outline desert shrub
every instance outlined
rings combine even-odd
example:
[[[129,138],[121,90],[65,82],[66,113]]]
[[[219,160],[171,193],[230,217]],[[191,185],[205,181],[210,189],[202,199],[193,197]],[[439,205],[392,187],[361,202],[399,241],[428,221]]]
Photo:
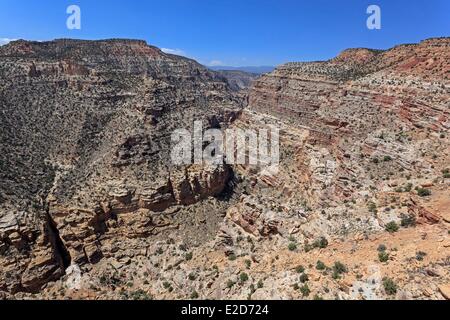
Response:
[[[315,241],[314,243],[314,247],[317,248],[326,248],[328,245],[328,241],[325,237],[321,237],[321,238]]]
[[[300,292],[302,293],[303,297],[306,297],[310,295],[311,291],[308,285],[306,284],[305,284],[301,287],[300,288]]]
[[[393,221],[392,221],[387,224],[386,223],[385,230],[391,233],[394,233],[398,231],[399,229],[399,227],[397,223]]]
[[[443,177],[447,179],[450,178],[450,169],[446,169],[442,170]]]
[[[373,213],[377,213],[377,207],[375,203],[373,202],[369,202],[368,205],[369,212]]]
[[[241,273],[240,276],[240,280],[242,283],[248,281],[249,277],[247,273]]]
[[[297,244],[295,243],[291,243],[288,245],[288,249],[291,251],[295,251],[297,248]]]
[[[416,224],[416,218],[415,216],[411,214],[412,215],[401,214],[401,226],[406,228],[410,227],[414,227]]]
[[[377,249],[377,251],[382,252],[386,251],[387,249],[386,245],[382,244],[380,244]]]
[[[383,281],[383,286],[386,293],[386,294],[391,295],[395,295],[397,292],[398,288],[394,281],[390,278],[384,278]]]
[[[417,192],[420,197],[426,197],[431,195],[431,191],[429,189],[423,188],[419,188],[418,187]]]
[[[416,254],[416,259],[419,261],[423,261],[425,256],[427,255],[426,253],[422,251],[418,251]]]
[[[129,292],[123,290],[120,294],[123,300],[152,300],[152,298],[148,293],[141,289],[138,290]]]
[[[227,284],[227,288],[231,289],[235,284],[235,282],[231,280],[228,280],[226,286]]]
[[[194,290],[191,294],[190,297],[190,299],[195,300],[193,299],[198,299],[199,297],[199,293],[198,295],[197,291]]]
[[[304,246],[305,252],[309,252],[314,249],[313,245],[306,243]]]
[[[193,281],[196,280],[196,276],[195,273],[190,273],[188,276],[189,280]]]
[[[139,290],[131,292],[129,295],[129,296],[131,300],[152,300],[152,298],[148,293],[141,289],[139,289]]]
[[[309,278],[307,274],[303,273],[300,277],[300,281],[301,283],[305,283],[309,281]]]
[[[346,266],[342,263],[338,261],[337,263],[336,261],[333,267],[333,270],[339,273],[340,274],[346,273],[348,270]]]
[[[389,254],[387,252],[383,251],[384,252],[379,252],[378,257],[379,257],[379,261],[385,263],[383,262],[387,262],[389,259]]]
[[[296,272],[299,273],[303,273],[305,270],[305,268],[301,265],[296,267]]]
[[[319,261],[321,260],[317,261],[316,265],[316,269],[319,270],[324,270],[326,269],[326,265],[321,261]]]
[[[413,184],[412,183],[408,183],[405,187],[405,189],[404,187],[405,192],[411,192],[412,188],[413,188]]]

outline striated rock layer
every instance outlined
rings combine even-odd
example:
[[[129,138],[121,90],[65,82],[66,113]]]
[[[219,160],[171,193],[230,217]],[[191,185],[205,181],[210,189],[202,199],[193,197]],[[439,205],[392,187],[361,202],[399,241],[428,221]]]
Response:
[[[126,40],[87,41],[67,40],[56,40],[51,42],[39,42],[16,41],[0,48],[1,164],[0,204],[1,274],[0,288],[11,292],[22,291],[37,292],[46,282],[60,278],[71,263],[83,264],[98,262],[103,256],[111,254],[104,238],[123,232],[128,237],[145,237],[171,224],[165,216],[157,213],[174,207],[195,203],[208,197],[220,195],[232,177],[229,166],[211,168],[174,168],[170,161],[170,135],[174,129],[190,128],[195,120],[202,120],[205,126],[217,127],[226,126],[239,114],[242,100],[234,95],[225,79],[189,59],[166,54],[142,41]],[[136,221],[122,222],[120,215],[134,214]],[[220,214],[221,209],[219,205],[211,210],[211,215]]]

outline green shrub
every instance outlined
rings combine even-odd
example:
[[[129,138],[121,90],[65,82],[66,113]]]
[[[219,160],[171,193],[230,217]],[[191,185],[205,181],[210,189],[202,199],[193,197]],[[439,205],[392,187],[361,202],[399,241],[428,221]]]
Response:
[[[378,257],[379,257],[379,261],[385,263],[383,262],[387,262],[389,259],[389,254],[387,252],[383,251],[384,252],[379,252]]]
[[[326,269],[326,265],[321,261],[319,261],[321,260],[317,261],[316,265],[316,269],[318,270],[322,270],[321,271]]]
[[[394,233],[398,231],[399,229],[399,227],[397,223],[393,221],[392,221],[387,224],[386,223],[385,230],[391,233]]]
[[[316,248],[326,248],[328,245],[328,241],[325,237],[321,237],[321,238],[315,241],[314,246]]]
[[[375,203],[373,202],[369,202],[368,205],[369,212],[373,213],[377,213],[377,207]]]
[[[263,288],[264,284],[262,280],[259,280],[257,284],[258,289],[259,288]]]
[[[426,253],[422,251],[418,251],[416,254],[416,259],[419,261],[423,261],[425,256],[427,255]]]
[[[291,243],[288,245],[288,249],[291,251],[295,251],[297,248],[297,244],[295,243]]]
[[[307,274],[303,273],[300,277],[300,281],[301,283],[305,283],[309,281],[309,278]]]
[[[385,156],[383,160],[385,161],[383,162],[387,162],[392,161],[392,157],[388,156]]]
[[[386,293],[386,294],[391,295],[395,295],[397,292],[398,288],[394,281],[392,279],[388,278],[384,278],[383,281],[383,286]]]
[[[341,278],[341,275],[335,271],[333,271],[332,276],[332,278],[336,280]]]
[[[447,179],[450,178],[450,169],[446,169],[442,170],[443,177]]]
[[[189,280],[193,281],[196,280],[196,275],[194,273],[190,273],[188,276]]]
[[[413,188],[413,184],[412,183],[408,183],[405,188],[404,187],[405,192],[411,192],[412,188]]]
[[[152,298],[148,293],[141,289],[138,290],[130,293],[129,296],[131,300],[152,300]]]
[[[296,272],[299,273],[303,273],[305,270],[305,268],[301,265],[296,267]]]
[[[199,298],[199,294],[194,290],[191,295],[190,298],[191,299],[198,299]]]
[[[248,281],[249,277],[247,273],[241,273],[240,276],[240,280],[242,283]]]
[[[231,289],[235,284],[235,282],[231,280],[228,280],[226,286],[227,284],[227,288]]]
[[[310,295],[311,291],[308,285],[306,284],[305,284],[301,287],[300,288],[300,292],[302,293],[303,297],[306,297]]]
[[[193,254],[194,253],[190,252],[186,254],[185,257],[186,261],[188,261],[192,260],[193,256]]]
[[[418,187],[417,192],[420,197],[426,197],[431,195],[431,191],[429,189],[423,188],[419,188]]]
[[[338,261],[337,263],[336,261],[333,267],[333,271],[337,273],[338,274],[342,274],[347,272],[348,271],[346,266],[345,265]]]
[[[377,251],[381,252],[385,252],[387,249],[386,245],[382,244],[380,244],[377,249]]]
[[[406,228],[410,227],[414,227],[416,224],[416,218],[415,216],[411,214],[412,215],[401,214],[401,226]]]

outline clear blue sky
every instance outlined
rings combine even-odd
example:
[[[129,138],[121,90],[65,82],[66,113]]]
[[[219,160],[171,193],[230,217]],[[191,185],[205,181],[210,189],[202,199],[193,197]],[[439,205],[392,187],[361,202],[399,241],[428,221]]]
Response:
[[[450,0],[267,0],[56,0],[0,0],[0,38],[42,40],[66,37],[88,39],[99,39],[116,37],[145,39],[148,43],[163,48],[177,50],[206,64],[241,65],[275,65],[289,61],[321,60],[331,58],[345,48],[356,47],[388,48],[397,44],[415,42],[431,37],[450,36]],[[369,4],[378,4],[382,11],[382,29],[378,31],[366,29],[366,10]],[[66,8],[72,4],[80,5],[82,15],[82,30],[68,30],[66,26]]]

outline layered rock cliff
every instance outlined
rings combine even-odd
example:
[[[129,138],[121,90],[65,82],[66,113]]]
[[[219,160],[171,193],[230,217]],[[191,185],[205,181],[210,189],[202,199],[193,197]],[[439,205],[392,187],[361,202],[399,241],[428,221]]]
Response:
[[[166,54],[142,41],[127,40],[81,41],[64,39],[47,42],[16,41],[0,48],[0,62],[1,144],[0,229],[2,254],[0,258],[2,280],[0,288],[11,292],[24,291],[37,292],[46,282],[60,278],[71,264],[93,263],[111,253],[104,247],[107,237],[116,238],[122,231],[128,237],[144,237],[170,225],[165,214],[155,214],[177,206],[196,203],[208,197],[220,195],[233,175],[227,166],[209,168],[195,167],[180,168],[172,166],[170,160],[170,135],[174,129],[190,129],[194,120],[203,121],[205,126],[226,126],[239,114],[242,104],[240,99],[233,94],[225,79],[189,59]],[[133,214],[135,221],[123,223],[120,215]],[[211,209],[211,215],[220,214],[221,209],[219,204]]]
[[[168,55],[142,41],[128,40],[87,41],[63,40],[42,43],[17,41],[0,48],[0,166],[0,295],[10,298],[165,299],[207,298],[212,299],[376,299],[385,298],[444,299],[450,282],[449,263],[449,184],[450,38],[441,38],[396,47],[390,50],[349,49],[330,61],[307,63],[289,63],[255,80],[247,98],[235,91],[223,77],[186,58]],[[176,167],[170,163],[170,133],[177,128],[191,129],[195,119],[213,128],[265,129],[273,125],[280,129],[280,167],[276,170],[245,165],[190,166]]]

